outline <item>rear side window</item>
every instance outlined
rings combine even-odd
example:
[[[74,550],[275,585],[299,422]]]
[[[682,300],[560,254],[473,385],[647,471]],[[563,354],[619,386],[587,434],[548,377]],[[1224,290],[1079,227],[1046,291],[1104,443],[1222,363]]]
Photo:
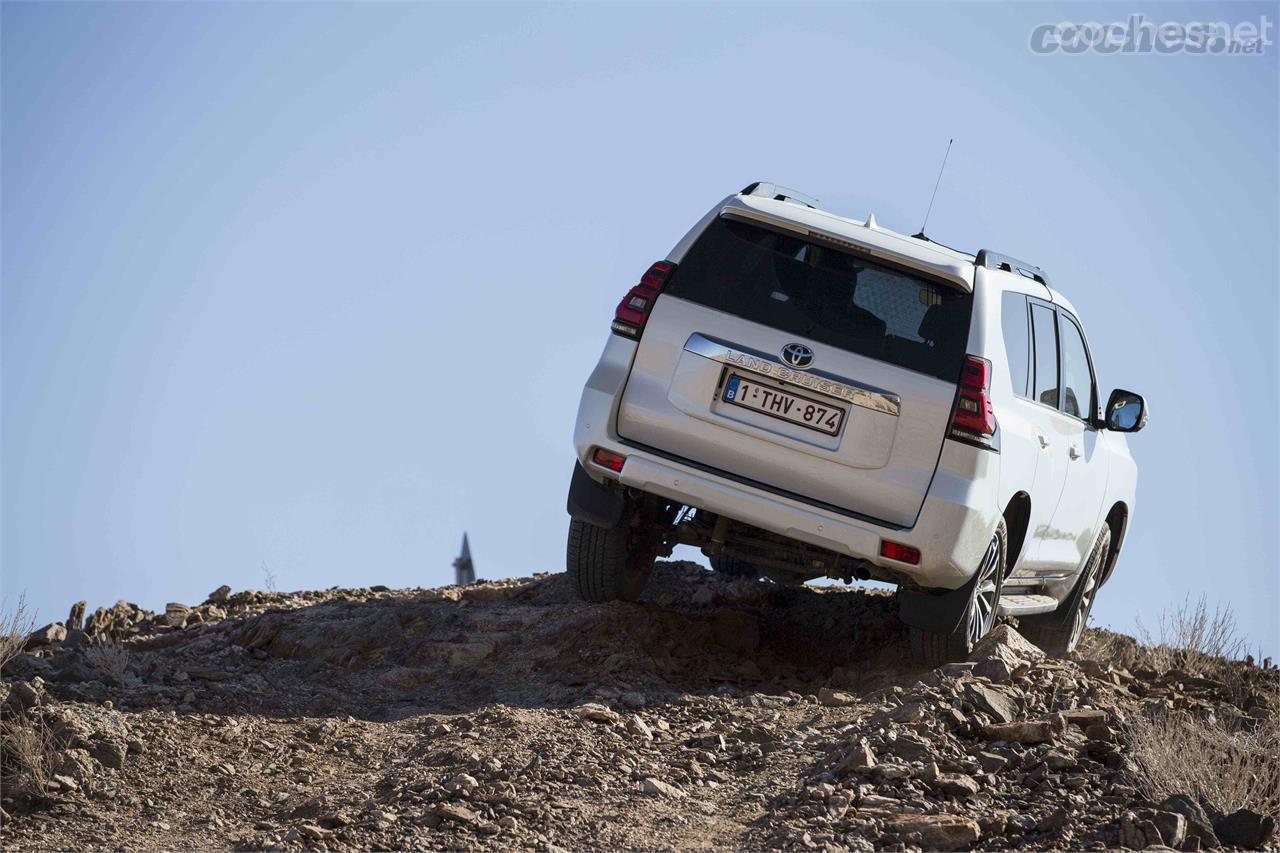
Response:
[[[748,224],[721,218],[713,221],[684,256],[664,292],[780,330],[951,381],[957,380],[969,332],[971,297],[966,293],[822,244]]]
[[[1052,309],[1036,303],[1032,303],[1032,317],[1034,364],[1033,381],[1033,399],[1054,408],[1058,408],[1058,359],[1055,314]]]
[[[1006,291],[1002,297],[1001,319],[1004,340],[1014,394],[1023,397],[1028,396],[1030,375],[1031,341],[1027,299],[1021,294]]]

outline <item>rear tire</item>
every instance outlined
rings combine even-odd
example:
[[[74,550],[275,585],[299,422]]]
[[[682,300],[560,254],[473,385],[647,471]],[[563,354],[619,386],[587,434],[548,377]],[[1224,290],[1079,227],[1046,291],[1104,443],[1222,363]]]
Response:
[[[626,514],[616,527],[603,528],[575,519],[571,520],[567,543],[567,572],[579,597],[588,602],[600,602],[637,599],[643,592],[651,573],[655,557],[652,547],[628,547],[632,544],[630,517]]]
[[[953,632],[943,634],[909,626],[909,639],[913,658],[918,662],[934,667],[947,663],[965,659],[976,644],[995,627],[1006,568],[1007,554],[1007,534],[1003,519],[998,525],[975,573],[972,590],[959,625]]]
[[[710,565],[715,572],[728,577],[758,579],[759,571],[750,563],[739,558],[723,554],[709,557]]]
[[[1065,657],[1075,650],[1087,624],[1110,548],[1111,534],[1109,525],[1104,524],[1083,571],[1069,595],[1055,611],[1047,614],[1025,617],[1020,620],[1020,630],[1027,638],[1049,654],[1058,657]]]

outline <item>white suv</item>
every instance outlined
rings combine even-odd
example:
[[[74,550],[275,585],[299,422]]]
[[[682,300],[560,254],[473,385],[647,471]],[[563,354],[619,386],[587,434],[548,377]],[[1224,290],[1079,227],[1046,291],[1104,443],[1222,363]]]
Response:
[[[973,257],[929,240],[824,212],[815,200],[771,184],[756,183],[720,202],[620,301],[605,350],[583,389],[574,435],[577,458],[569,493],[568,571],[583,599],[632,599],[641,593],[654,561],[681,542],[701,548],[717,571],[793,584],[820,577],[894,582],[916,656],[931,663],[961,657],[1005,615],[1018,617],[1023,631],[1055,654],[1075,648],[1097,591],[1112,572],[1134,508],[1136,469],[1123,434],[1144,427],[1147,405],[1139,395],[1116,389],[1103,411],[1080,319],[1038,267],[985,250]]]

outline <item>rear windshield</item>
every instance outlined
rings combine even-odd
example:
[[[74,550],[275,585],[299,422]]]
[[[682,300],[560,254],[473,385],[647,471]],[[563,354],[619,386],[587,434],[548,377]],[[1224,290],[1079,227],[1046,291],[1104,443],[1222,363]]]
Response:
[[[957,380],[968,334],[972,298],[968,294],[818,243],[733,220],[717,218],[686,253],[664,292],[786,332],[951,381]]]

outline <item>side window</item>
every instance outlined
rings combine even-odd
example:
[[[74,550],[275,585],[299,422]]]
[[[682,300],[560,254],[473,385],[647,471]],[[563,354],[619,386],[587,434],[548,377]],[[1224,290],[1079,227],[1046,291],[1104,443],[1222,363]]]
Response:
[[[1029,393],[1031,338],[1026,297],[1020,293],[1005,292],[1002,298],[1001,319],[1004,339],[1014,394],[1025,398]]]
[[[1034,357],[1033,388],[1033,399],[1057,409],[1059,404],[1058,385],[1058,353],[1055,316],[1054,311],[1049,307],[1032,302],[1033,349]]]
[[[1064,313],[1060,313],[1060,332],[1062,344],[1063,412],[1088,421],[1096,412],[1094,400],[1094,384],[1085,343],[1081,331],[1075,322]]]

